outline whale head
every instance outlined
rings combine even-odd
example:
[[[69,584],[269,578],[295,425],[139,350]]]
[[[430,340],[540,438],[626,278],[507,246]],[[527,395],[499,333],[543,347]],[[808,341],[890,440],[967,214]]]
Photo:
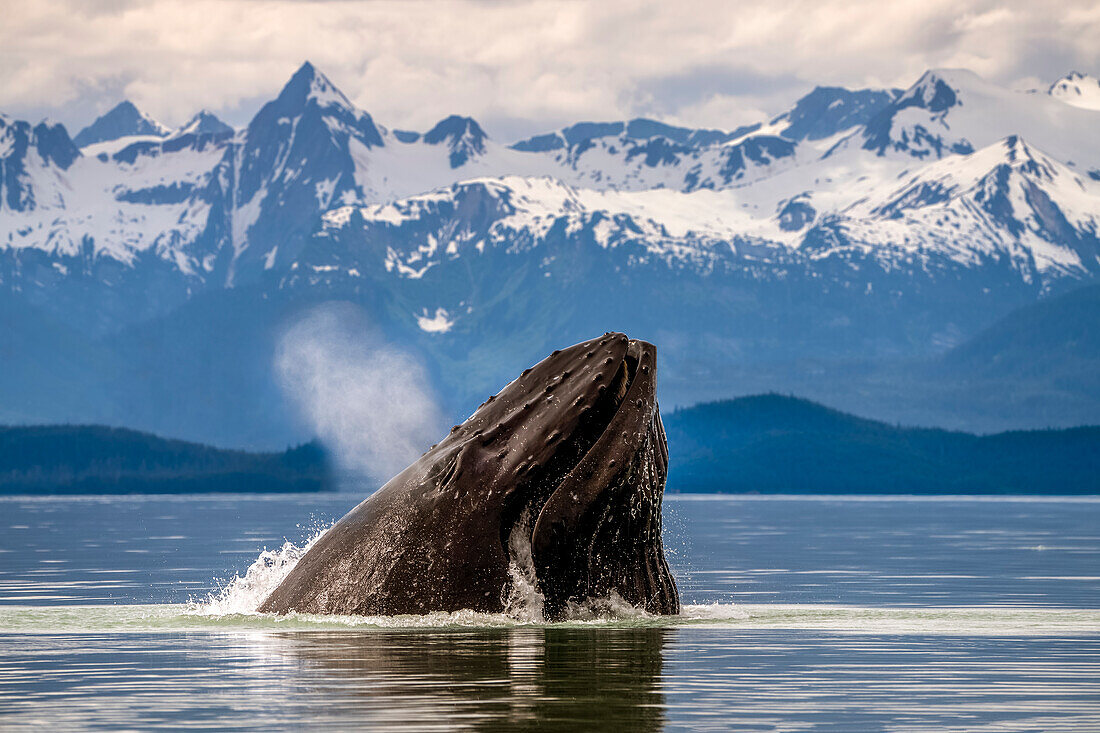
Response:
[[[679,612],[678,594],[664,555],[661,531],[661,506],[667,470],[667,447],[655,395],[656,379],[655,346],[614,332],[555,352],[502,388],[423,456],[345,516],[313,545],[260,610],[373,615],[468,609],[492,612],[504,611],[520,578],[538,589],[546,618],[562,618],[573,603],[615,596],[651,613],[670,614]]]

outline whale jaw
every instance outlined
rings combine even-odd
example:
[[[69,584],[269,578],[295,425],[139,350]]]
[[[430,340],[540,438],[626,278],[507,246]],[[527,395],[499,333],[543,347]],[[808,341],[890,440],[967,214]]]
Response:
[[[668,465],[667,443],[655,396],[656,374],[655,347],[642,341],[625,341],[621,368],[589,418],[587,448],[552,483],[548,499],[528,506],[523,515],[534,520],[517,530],[530,537],[531,558],[537,584],[544,597],[544,614],[551,619],[564,618],[571,604],[582,604],[591,599],[608,599],[615,595],[634,606],[659,615],[679,613],[678,593],[664,554],[661,526],[662,500]]]
[[[540,515],[532,541],[532,552],[539,588],[544,596],[544,615],[549,620],[560,620],[568,616],[570,607],[595,599],[619,598],[632,606],[653,614],[670,615],[679,613],[680,607],[677,589],[666,561],[663,547],[661,517],[662,496],[667,472],[667,452],[664,432],[659,413],[655,412],[635,452],[624,460],[621,471],[617,472],[592,503],[563,521],[549,505]]]

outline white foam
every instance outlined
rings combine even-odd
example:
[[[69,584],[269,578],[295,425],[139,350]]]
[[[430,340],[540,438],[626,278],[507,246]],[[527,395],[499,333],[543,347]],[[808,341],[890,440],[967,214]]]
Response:
[[[244,576],[236,576],[219,590],[209,595],[203,602],[190,604],[192,611],[200,615],[215,616],[258,613],[257,609],[291,571],[300,559],[329,529],[325,527],[300,546],[288,541],[276,550],[264,550],[245,572]]]
[[[513,528],[509,538],[509,574],[511,582],[504,599],[506,615],[521,622],[542,622],[544,618],[545,597],[538,587],[531,545],[530,517],[529,510],[525,509]]]

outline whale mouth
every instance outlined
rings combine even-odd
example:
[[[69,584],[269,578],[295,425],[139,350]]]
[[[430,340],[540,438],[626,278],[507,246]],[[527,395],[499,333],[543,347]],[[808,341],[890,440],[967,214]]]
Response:
[[[543,616],[552,621],[564,618],[571,604],[617,595],[634,606],[660,614],[678,613],[678,596],[664,557],[660,529],[661,501],[667,469],[665,439],[653,393],[653,347],[642,342],[630,341],[613,377],[594,388],[591,403],[573,431],[538,471],[520,486],[501,526],[501,540],[513,561],[544,598]]]

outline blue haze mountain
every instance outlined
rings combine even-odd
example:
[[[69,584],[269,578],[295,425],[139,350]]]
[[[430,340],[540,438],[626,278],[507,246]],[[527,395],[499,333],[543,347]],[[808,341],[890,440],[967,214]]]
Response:
[[[142,112],[130,101],[124,100],[77,133],[73,140],[77,147],[82,148],[91,144],[115,140],[131,136],[155,136],[162,137],[168,134],[168,129]]]

